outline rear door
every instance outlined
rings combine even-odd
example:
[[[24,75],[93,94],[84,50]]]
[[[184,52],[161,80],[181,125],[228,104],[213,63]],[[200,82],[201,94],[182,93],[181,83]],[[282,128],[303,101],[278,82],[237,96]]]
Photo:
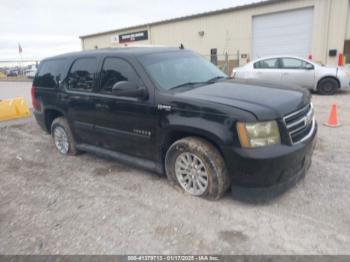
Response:
[[[155,145],[156,111],[154,105],[154,96],[148,91],[148,98],[118,96],[112,93],[112,86],[121,81],[127,81],[135,83],[141,88],[147,88],[131,62],[123,58],[117,57],[108,57],[104,58],[100,75],[100,87],[98,95],[95,99],[95,128],[102,142],[102,147],[134,156],[155,160]]]
[[[96,136],[96,132],[94,129],[94,124],[96,120],[95,100],[98,65],[98,58],[94,56],[89,57],[83,57],[75,59],[72,64],[67,77],[63,85],[64,89],[59,95],[59,100],[63,107],[67,110],[68,120],[73,128],[78,143],[87,143],[95,145],[99,145],[100,143],[99,137]]]
[[[311,89],[314,87],[315,75],[315,71],[313,66],[305,61],[300,59],[292,58],[284,57],[286,58],[281,58],[281,70],[282,82],[289,84],[295,84],[301,87]]]
[[[280,62],[279,58],[271,58],[269,59],[261,60],[254,63],[253,66],[253,72],[252,77],[253,79],[265,82],[272,83],[280,83],[281,79],[281,72],[279,68],[279,64]]]

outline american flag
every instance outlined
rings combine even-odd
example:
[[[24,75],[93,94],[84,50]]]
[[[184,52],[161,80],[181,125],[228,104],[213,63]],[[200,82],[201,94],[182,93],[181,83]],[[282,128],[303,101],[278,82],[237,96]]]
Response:
[[[22,52],[22,48],[20,44],[18,44],[18,48],[20,55]]]

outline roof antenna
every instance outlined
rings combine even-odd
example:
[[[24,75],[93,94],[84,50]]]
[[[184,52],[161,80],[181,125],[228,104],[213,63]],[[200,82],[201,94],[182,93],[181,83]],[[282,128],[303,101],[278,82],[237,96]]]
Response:
[[[179,49],[184,49],[184,46],[181,42]]]

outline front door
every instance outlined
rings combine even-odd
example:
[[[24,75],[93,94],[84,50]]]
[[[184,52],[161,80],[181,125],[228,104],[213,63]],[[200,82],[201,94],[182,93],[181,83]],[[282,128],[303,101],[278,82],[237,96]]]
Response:
[[[154,103],[154,98],[145,85],[132,65],[126,60],[116,57],[108,57],[104,59],[100,76],[100,88],[94,99],[95,107],[95,129],[99,136],[103,147],[108,149],[138,157],[146,158],[151,160],[155,159],[155,144],[156,113]],[[137,97],[123,97],[112,94],[112,87],[120,81],[127,81],[135,83],[141,88],[145,88],[148,93],[148,97],[143,98]]]
[[[279,68],[279,59],[277,58],[271,58],[269,59],[261,60],[254,63],[253,67],[254,67],[253,71],[253,75],[252,78],[259,81],[269,83],[277,83],[279,84],[281,80],[281,72]]]
[[[306,61],[294,58],[281,58],[281,68],[282,82],[285,83],[291,84],[295,84],[301,87],[311,89],[314,87],[315,76],[315,72],[314,68],[311,64],[306,62]]]

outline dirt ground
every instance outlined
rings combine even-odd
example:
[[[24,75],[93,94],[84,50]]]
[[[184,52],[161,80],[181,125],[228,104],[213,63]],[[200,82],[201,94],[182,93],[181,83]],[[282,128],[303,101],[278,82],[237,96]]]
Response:
[[[265,203],[248,203],[232,198],[229,193],[218,202],[212,202],[186,195],[173,189],[164,177],[88,154],[70,157],[60,155],[54,147],[49,136],[40,130],[33,119],[26,123],[0,127],[0,254],[189,254],[350,254],[350,138],[350,92],[342,92],[332,97],[313,96],[319,127],[318,139],[312,165],[304,180],[280,197]],[[332,102],[338,102],[338,115],[343,127],[335,129],[324,127]]]

